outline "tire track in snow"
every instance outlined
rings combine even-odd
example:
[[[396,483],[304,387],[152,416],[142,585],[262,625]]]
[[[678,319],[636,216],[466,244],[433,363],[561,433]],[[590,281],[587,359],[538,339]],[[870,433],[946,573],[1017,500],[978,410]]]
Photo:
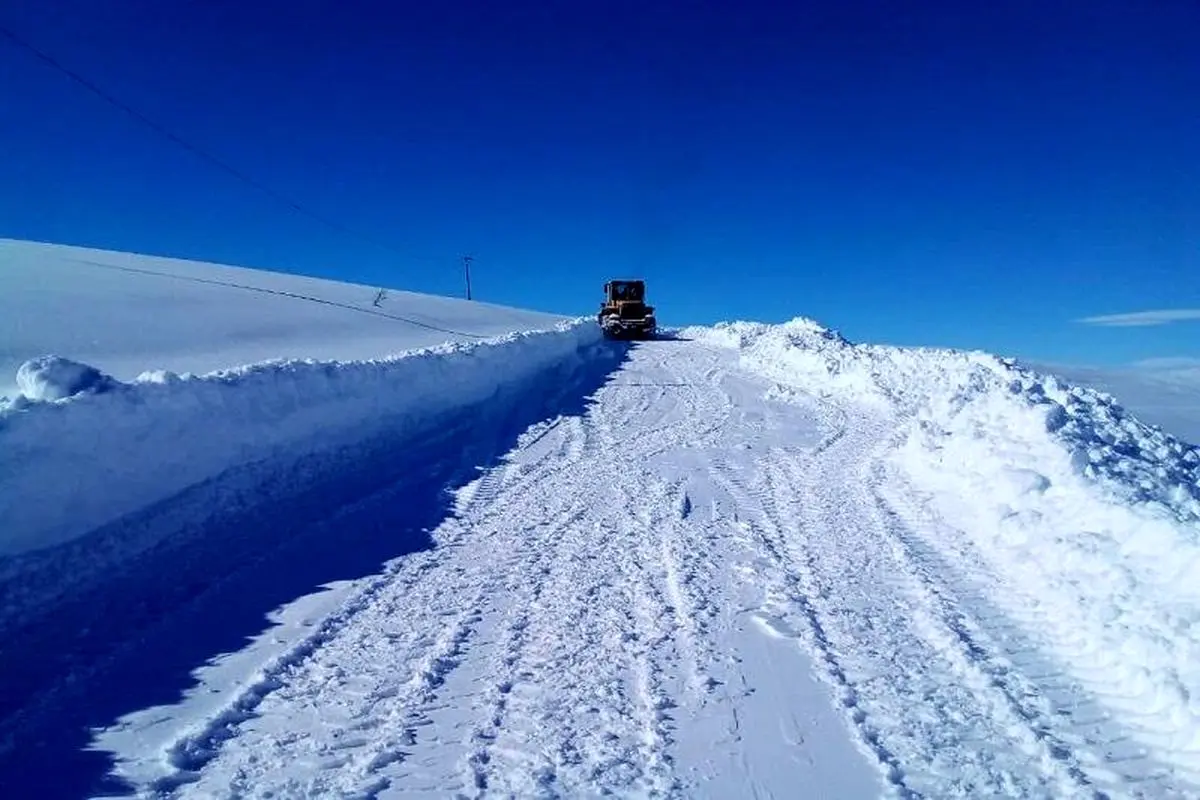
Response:
[[[672,703],[661,686],[661,671],[653,652],[670,636],[660,621],[666,607],[647,580],[636,553],[644,551],[645,530],[621,511],[636,494],[627,494],[605,460],[618,447],[604,419],[592,416],[585,434],[583,462],[594,483],[612,492],[603,507],[612,510],[564,532],[564,536],[543,549],[552,563],[542,569],[552,576],[533,604],[534,612],[526,633],[529,644],[516,680],[507,695],[506,706],[523,725],[499,730],[487,761],[491,775],[475,784],[522,796],[603,791],[625,793],[632,790],[660,797],[671,792],[666,711]],[[652,447],[654,442],[639,438],[638,447]]]
[[[486,758],[473,759],[475,788],[524,796],[606,792],[672,796],[681,791],[672,753],[678,699],[671,693],[681,674],[686,676],[681,687],[702,700],[710,690],[707,661],[714,660],[711,643],[702,641],[694,587],[697,571],[717,572],[694,544],[695,522],[685,500],[687,487],[654,482],[644,465],[658,453],[713,437],[730,409],[698,401],[698,392],[667,398],[664,380],[650,390],[631,391],[627,384],[613,383],[587,419],[580,474],[571,477],[562,491],[571,493],[570,484],[595,487],[592,514],[547,547],[547,560],[539,571],[551,577],[537,593],[530,616],[520,616],[524,643],[518,675],[504,694],[505,721],[489,730]],[[626,435],[627,422],[637,409],[656,407],[649,432],[639,425]],[[539,515],[523,497],[510,504],[510,514],[523,517]],[[647,365],[643,372],[652,381],[660,367]],[[542,494],[553,494],[559,488],[552,484]]]
[[[258,764],[253,745],[222,760],[221,743],[244,734],[243,723],[296,706],[334,709],[336,724],[301,739],[283,742],[266,739],[263,745],[278,751],[275,758],[307,760],[320,768],[303,786],[284,785],[280,790],[288,792],[372,795],[388,785],[378,771],[402,760],[424,721],[424,708],[434,701],[449,672],[458,666],[492,596],[501,594],[495,575],[488,577],[485,564],[455,564],[469,539],[497,537],[490,527],[498,510],[487,498],[537,483],[571,448],[564,444],[543,454],[531,470],[521,471],[507,463],[482,475],[462,517],[451,518],[434,532],[438,547],[397,560],[343,604],[342,609],[323,620],[316,633],[263,671],[263,677],[243,692],[232,708],[171,748],[172,760],[181,772],[158,787],[161,791],[177,786],[184,794],[209,792],[207,785],[185,786],[203,775],[195,770],[217,760],[215,780],[232,773],[257,795],[272,785],[270,763]],[[415,598],[423,598],[423,608],[439,623],[430,629],[403,624]],[[327,662],[357,664],[361,673],[349,681],[327,675]],[[407,680],[377,673],[387,663],[412,666]],[[369,737],[342,734],[365,726],[379,732]]]
[[[660,624],[662,645],[670,645],[672,662],[686,674],[686,689],[702,705],[718,683],[710,674],[717,658],[713,650],[707,620],[717,616],[710,597],[720,593],[712,581],[719,569],[705,553],[719,545],[713,524],[700,521],[688,489],[690,478],[664,484],[648,467],[640,471],[625,471],[615,476],[625,496],[643,498],[635,515],[643,534],[637,538],[642,548],[636,562],[659,619],[671,618],[671,625]],[[709,395],[697,392],[686,396],[687,410],[675,425],[670,440],[676,450],[683,441],[689,449],[702,451],[711,446],[731,416],[733,404],[727,395],[722,395],[722,404],[697,402]],[[661,451],[656,444],[634,461],[645,464]],[[704,379],[715,386],[719,370],[712,366],[704,371]],[[704,574],[711,579],[702,591],[696,588]],[[608,426],[608,430],[621,426],[619,419]],[[653,575],[647,568],[654,565]]]
[[[505,493],[522,493],[525,488],[543,483],[548,476],[574,464],[582,455],[578,420],[571,420],[560,429],[561,419],[556,419],[521,442],[504,467],[488,471],[483,480],[495,473],[499,475],[491,483],[495,490],[476,495],[464,517],[449,524],[462,533],[446,543],[448,549],[476,546],[481,536],[498,541],[501,546],[489,549],[507,553],[501,568],[489,570],[490,578],[480,591],[465,614],[460,614],[450,636],[439,637],[439,646],[422,660],[412,682],[424,691],[415,697],[396,695],[388,701],[389,716],[384,718],[379,727],[386,731],[402,721],[404,734],[401,738],[374,744],[371,751],[360,759],[360,782],[370,789],[374,783],[364,776],[404,759],[405,749],[416,744],[420,728],[429,724],[429,708],[438,698],[437,689],[443,685],[450,671],[461,663],[471,635],[483,619],[485,607],[490,614],[498,610],[491,603],[497,598],[518,598],[516,606],[527,607],[527,603],[520,600],[523,594],[538,592],[540,588],[520,579],[537,572],[530,569],[530,556],[536,560],[550,542],[579,516],[578,509],[566,511],[563,520],[549,528],[549,534],[539,542],[526,541],[521,549],[502,547],[508,543],[500,534],[506,530],[507,509],[492,501]],[[537,445],[544,444],[551,434],[556,434],[552,447],[539,455],[532,463],[523,464],[515,460]],[[406,593],[397,593],[396,614],[408,609],[409,603]],[[466,574],[471,567],[458,565],[460,573]],[[497,694],[506,695],[502,682],[497,688]]]
[[[687,668],[688,683],[693,694],[702,698],[713,690],[718,683],[711,673],[711,666],[717,661],[712,649],[706,618],[715,616],[715,609],[706,597],[710,592],[698,593],[696,587],[698,573],[714,574],[716,570],[712,563],[696,564],[700,559],[697,548],[688,549],[685,537],[680,535],[678,521],[671,519],[659,523],[649,522],[658,529],[660,537],[658,559],[663,568],[663,579],[668,607],[673,616],[676,645]],[[662,493],[664,501],[669,497],[673,499],[663,504],[666,508],[678,509],[678,519],[685,519],[692,514],[689,497],[683,485]],[[701,546],[717,544],[709,532]]]
[[[1005,705],[1007,696],[995,691],[971,659],[972,653],[952,632],[956,620],[944,606],[931,605],[935,590],[899,557],[881,519],[871,517],[873,505],[842,496],[843,489],[865,485],[853,467],[855,453],[870,463],[870,452],[854,439],[870,439],[870,433],[858,429],[806,454],[777,450],[753,473],[743,475],[718,464],[719,479],[757,513],[739,522],[741,536],[758,555],[750,566],[751,576],[767,576],[772,584],[759,618],[770,633],[801,641],[815,656],[826,681],[833,687],[850,725],[898,794],[1008,792],[1020,790],[1016,766],[1030,756],[1041,762],[1044,782],[1024,789],[1087,796],[1087,782],[1079,771],[1059,761],[1053,741],[1044,741],[1022,714]],[[947,742],[934,740],[939,731],[968,732],[982,725],[974,740],[981,742],[1007,737],[1016,745],[1011,768],[987,763],[990,756],[946,748]],[[931,664],[948,658],[957,677],[941,681],[941,691],[959,699],[937,703],[935,682],[917,680]],[[963,760],[976,780],[986,775],[985,785],[945,778],[955,770],[945,764],[948,751]],[[903,718],[909,708],[944,717],[939,722],[914,725]],[[919,624],[910,626],[908,605],[916,597],[915,610]],[[901,671],[896,662],[911,665]]]
[[[881,462],[874,464],[872,484],[880,513],[888,517],[899,548],[919,573],[943,575],[949,595],[940,594],[937,602],[947,606],[973,655],[996,685],[1002,688],[1022,716],[1026,717],[1038,737],[1046,740],[1056,757],[1065,761],[1077,775],[1103,792],[1127,793],[1132,786],[1140,797],[1186,797],[1188,793],[1175,786],[1170,768],[1156,761],[1127,734],[1114,727],[1105,706],[1112,693],[1105,680],[1072,680],[1051,654],[1068,648],[1070,664],[1085,663],[1096,656],[1089,644],[1072,637],[1069,630],[1056,634],[1033,602],[1008,582],[1000,580],[969,544],[969,538],[922,508],[906,481],[887,471]],[[969,617],[953,610],[956,606],[970,609]]]
[[[554,793],[563,766],[581,761],[574,742],[548,741],[545,747],[528,746],[559,716],[529,702],[530,694],[539,694],[548,680],[560,678],[571,666],[564,661],[551,664],[552,654],[545,649],[561,644],[563,632],[554,628],[559,613],[568,613],[562,580],[564,561],[579,558],[573,546],[585,515],[583,500],[572,490],[578,464],[585,458],[584,432],[580,420],[574,419],[568,441],[569,460],[541,478],[537,491],[511,495],[515,500],[497,504],[495,525],[521,537],[530,558],[518,569],[510,571],[508,578],[514,594],[501,628],[502,632],[483,672],[491,683],[484,705],[487,711],[469,734],[470,749],[462,765],[463,783],[479,795],[504,789],[524,797]],[[570,626],[581,626],[585,619],[576,607]],[[557,516],[560,521],[549,526],[537,521]]]
[[[695,576],[678,555],[692,509],[685,487],[670,488],[660,485],[651,492],[652,480],[644,474],[631,481],[626,473],[623,493],[641,498],[642,505],[623,526],[638,547],[623,550],[623,565],[632,591],[637,643],[635,665],[635,683],[640,701],[647,768],[654,777],[654,795],[671,796],[684,793],[684,785],[675,772],[676,721],[673,713],[686,698],[673,696],[671,686],[683,678],[681,689],[702,705],[716,684],[711,678],[711,649],[703,643],[697,603],[686,590]]]
[[[630,655],[629,671],[632,677],[634,720],[640,744],[638,767],[641,779],[634,786],[651,798],[669,796],[679,789],[673,773],[673,760],[668,752],[673,740],[673,722],[668,712],[677,705],[664,684],[664,674],[669,674],[678,657],[673,650],[667,604],[643,566],[650,547],[645,507],[631,518],[619,518],[613,521],[615,540],[627,544],[614,549],[622,582],[620,594],[622,602],[615,627],[620,630],[620,644]]]
[[[672,731],[674,725],[668,712],[677,705],[665,687],[659,653],[670,645],[670,628],[663,624],[664,604],[643,575],[634,579],[633,605],[637,639],[635,661],[635,683],[640,709],[645,770],[649,777],[649,795],[654,796],[667,796],[677,791],[679,787],[674,775],[674,765],[669,750],[674,741]]]
[[[789,551],[783,526],[791,516],[782,514],[776,507],[772,484],[759,480],[752,483],[740,476],[726,474],[726,483],[742,500],[741,505],[759,512],[737,522],[742,539],[758,557],[747,569],[751,580],[767,579],[766,600],[754,619],[771,635],[799,641],[812,654],[820,676],[833,688],[835,700],[848,726],[857,734],[860,745],[878,766],[893,792],[902,797],[919,796],[909,785],[899,759],[881,742],[879,731],[862,706],[853,680],[842,663],[839,650],[827,631],[828,617],[817,607],[828,595],[828,590],[818,585],[809,559],[797,560]]]
[[[217,756],[223,743],[239,735],[241,726],[257,716],[260,707],[269,695],[283,688],[289,680],[313,654],[333,640],[353,618],[370,608],[390,583],[400,578],[399,571],[390,567],[380,575],[372,579],[342,604],[338,610],[321,620],[312,633],[272,660],[236,695],[230,703],[196,729],[187,733],[168,747],[164,756],[176,772],[153,783],[154,792],[162,793],[182,789],[199,778],[199,771]],[[419,582],[422,576],[436,565],[418,554],[409,564],[407,586]]]
[[[242,725],[255,718],[264,700],[287,684],[313,654],[328,645],[362,613],[370,609],[389,588],[389,584],[399,581],[410,587],[421,581],[424,574],[438,566],[438,555],[428,552],[418,552],[385,565],[378,575],[358,581],[355,590],[317,624],[312,632],[269,661],[220,709],[166,747],[163,758],[175,771],[152,783],[156,792],[170,792],[197,779],[198,770],[217,756],[223,743],[238,736]],[[467,423],[457,422],[449,428],[436,425],[428,432],[406,442],[406,447],[427,450],[450,438]],[[339,518],[359,507],[376,504],[402,487],[391,485],[336,512],[323,525],[336,525]],[[519,413],[517,404],[505,403],[495,426],[481,431],[487,436],[497,436],[496,431],[511,425]],[[487,486],[492,473],[500,475],[503,482],[510,478],[503,466],[483,474],[475,487]]]
[[[594,522],[568,529],[545,551],[548,563],[540,570],[546,577],[535,597],[530,598],[528,619],[521,621],[523,646],[508,667],[514,676],[504,707],[509,724],[498,726],[490,747],[485,781],[490,792],[520,796],[556,796],[591,789],[622,792],[639,778],[638,760],[630,748],[637,739],[633,706],[623,677],[628,669],[628,618],[622,610],[628,605],[606,531]]]
[[[1023,711],[1014,706],[1014,697],[995,685],[976,660],[985,653],[967,631],[974,627],[946,603],[936,585],[918,575],[901,555],[875,505],[866,499],[823,508],[821,516],[810,515],[813,527],[838,518],[842,530],[856,528],[870,532],[872,542],[860,536],[857,544],[870,554],[869,559],[844,559],[845,566],[821,581],[829,583],[862,570],[876,578],[871,583],[894,594],[893,608],[908,608],[903,624],[890,629],[873,623],[871,631],[896,637],[890,644],[893,659],[917,642],[905,642],[903,637],[918,637],[927,646],[905,654],[911,672],[921,668],[946,670],[951,674],[935,677],[935,692],[917,682],[892,684],[900,696],[885,700],[903,708],[905,696],[926,699],[925,709],[940,718],[948,730],[955,724],[972,741],[1012,742],[1015,754],[1010,756],[1004,747],[991,754],[957,753],[978,771],[979,777],[960,787],[965,794],[994,792],[1028,794],[1048,791],[1057,796],[1089,796],[1086,781],[1075,765],[1058,760],[1054,743],[1039,738]],[[1017,753],[1037,764],[1042,777],[1034,786],[1026,784],[1025,763]],[[795,466],[784,460],[781,465],[787,480],[796,479]],[[864,494],[865,475],[844,476],[856,482],[856,493]],[[941,754],[928,749],[922,755],[936,759]]]
[[[787,623],[789,604],[797,607],[807,630],[801,638],[817,651],[862,741],[878,760],[897,791],[962,796],[1049,792],[1058,796],[1087,796],[1093,793],[1078,766],[1062,758],[1063,752],[1034,728],[1025,712],[980,668],[961,616],[939,599],[939,588],[902,558],[870,492],[864,468],[876,456],[867,445],[876,438],[869,420],[863,419],[824,449],[807,456],[778,451],[765,471],[767,482],[758,492],[767,518],[767,553],[793,575],[794,585],[785,594],[782,621],[768,603],[766,622],[783,636],[794,636],[796,626]],[[1030,785],[1028,762],[1038,763],[1041,777]],[[917,723],[904,718],[912,709],[923,717]],[[800,521],[789,531],[788,520]]]
[[[718,532],[727,524],[719,515],[714,494],[705,523],[689,492],[690,481],[711,482],[707,461],[713,451],[729,445],[727,436],[732,428],[751,438],[758,437],[760,424],[735,415],[736,403],[724,386],[723,370],[713,365],[695,385],[705,385],[708,390],[685,393],[675,404],[675,422],[662,433],[663,441],[648,441],[641,436],[623,469],[612,471],[607,482],[617,488],[614,504],[625,498],[625,516],[617,521],[639,547],[624,552],[636,592],[639,627],[651,639],[644,658],[636,661],[646,729],[647,761],[659,774],[658,793],[688,796],[702,789],[702,784],[690,784],[675,771],[676,713],[695,714],[710,703],[727,704],[731,728],[724,733],[736,742],[737,714],[727,693],[716,694],[722,684],[712,673],[730,657],[717,657],[709,621],[719,617],[712,598],[727,596],[722,571],[709,555],[728,548]],[[619,407],[602,406],[597,415],[605,451],[611,451],[628,415]],[[668,463],[683,464],[688,477],[668,484],[655,477],[654,458],[668,450],[674,454]],[[660,365],[657,370],[680,369],[680,365]],[[681,694],[672,696],[672,685]]]
[[[908,620],[911,635],[939,657],[943,684],[967,692],[982,726],[1001,732],[999,748],[986,741],[975,750],[996,749],[998,760],[990,768],[993,781],[976,788],[962,780],[949,790],[965,797],[994,785],[1000,793],[1042,793],[1057,796],[1105,797],[1112,793],[1142,797],[1179,796],[1165,767],[1151,764],[1128,736],[1105,726],[1105,711],[1050,662],[1048,643],[1034,604],[1011,597],[1012,589],[992,580],[991,591],[1028,607],[1011,611],[1008,603],[991,603],[953,567],[966,565],[970,582],[981,582],[978,555],[968,552],[964,535],[942,530],[934,537],[941,549],[954,551],[943,561],[924,544],[925,528],[946,524],[929,514],[918,520],[909,506],[916,503],[879,465],[895,441],[891,428],[863,429],[870,412],[851,412],[830,406],[821,413],[832,433],[809,453],[781,448],[770,460],[771,487],[755,486],[756,469],[717,460],[713,479],[728,491],[777,514],[786,547],[764,543],[759,519],[738,519],[733,529],[752,554],[744,572],[752,583],[768,573],[775,578],[774,596],[763,606],[768,623],[785,622],[773,632],[806,642],[807,649],[822,649],[813,643],[813,628],[790,625],[782,612],[798,599],[787,587],[790,568],[806,603],[817,614],[808,620],[820,624],[825,644],[837,644],[838,629],[855,620],[846,603],[847,585],[879,586],[897,598],[890,616]],[[906,768],[905,785],[896,791],[927,791],[941,797],[943,776],[955,773],[949,766],[931,774],[933,747],[921,755],[899,747],[887,749],[895,765]],[[847,689],[860,689],[859,671],[879,685],[881,672],[854,662],[872,652],[858,641],[844,640],[844,657],[836,646],[827,652],[836,670],[825,677],[835,685],[844,676]],[[855,701],[884,744],[908,737],[903,716],[875,714],[880,701],[863,688]],[[870,541],[876,549],[875,559],[860,559],[860,569],[840,569],[827,555],[831,546],[859,552]],[[928,696],[892,703],[891,708],[911,707],[926,715]],[[952,716],[941,723],[942,732],[963,724]],[[832,491],[844,496],[839,510],[826,498]],[[838,532],[855,530],[858,535],[846,541]],[[807,403],[816,401],[804,392],[796,392]],[[859,738],[871,746],[872,731]]]
[[[1010,667],[1011,661],[1002,655],[996,642],[971,614],[947,581],[946,572],[934,573],[917,560],[908,544],[912,536],[880,496],[879,491],[871,481],[872,511],[877,526],[888,538],[896,562],[905,568],[899,576],[897,588],[915,599],[914,620],[931,645],[942,654],[963,684],[971,688],[980,702],[986,704],[993,719],[1038,761],[1046,773],[1071,786],[1072,793],[1083,796],[1098,796],[1094,780],[1083,767],[1074,748],[1070,747],[1057,730],[1059,726],[1052,718],[1043,693]]]
[[[1109,679],[1103,672],[1091,680],[1076,666],[1098,658],[1093,646],[1072,629],[1051,630],[1062,618],[1042,613],[1039,604],[998,579],[969,544],[970,537],[951,529],[917,499],[908,483],[882,467],[888,451],[898,445],[904,432],[893,425],[878,431],[873,452],[862,463],[858,481],[845,484],[868,489],[852,507],[871,509],[873,525],[882,532],[901,568],[889,581],[893,588],[916,599],[914,621],[931,646],[947,654],[947,660],[957,667],[959,680],[985,699],[1003,728],[1006,719],[1012,739],[1026,747],[1048,775],[1057,775],[1069,793],[1080,796],[1106,796],[1108,792],[1143,797],[1187,797],[1168,765],[1154,761],[1127,732],[1114,727],[1104,706],[1111,699],[1118,706],[1129,698],[1112,698]],[[838,445],[842,435],[835,435],[806,459],[786,458],[793,482],[802,482],[813,458]],[[1068,678],[1051,654],[1065,650],[1075,678]],[[853,415],[830,404],[825,418],[849,420]],[[806,400],[814,399],[803,391],[787,389]]]
[[[289,782],[276,789],[286,794],[371,796],[388,785],[372,773],[400,759],[420,723],[420,715],[409,711],[430,700],[448,673],[457,665],[466,643],[480,619],[485,592],[480,590],[468,598],[465,608],[439,611],[440,628],[406,631],[387,625],[391,607],[385,595],[394,590],[420,595],[421,585],[431,579],[440,565],[431,562],[408,570],[407,578],[385,583],[384,590],[361,595],[351,607],[357,618],[354,630],[337,632],[308,650],[275,678],[272,693],[262,698],[258,707],[238,723],[256,723],[284,709],[306,708],[318,719],[335,719],[310,731],[311,736],[285,740],[266,739],[261,744],[275,751],[276,758],[309,763],[318,769],[312,778],[297,786]],[[273,764],[256,764],[255,747],[239,741],[239,750],[210,752],[206,771],[194,777],[203,778],[214,772],[211,781],[181,787],[183,795],[208,796],[231,773],[250,794],[262,794],[274,784]],[[364,669],[350,671],[337,664],[365,664],[373,643],[355,631],[367,627],[392,650],[404,653],[400,661],[411,665],[406,679],[402,673],[381,681]],[[324,656],[329,649],[352,654],[331,664]],[[242,728],[223,738],[254,736],[258,730]],[[371,737],[354,735],[360,730],[372,730]]]
[[[577,506],[550,526],[537,526],[548,531],[537,537],[531,548],[536,558],[527,564],[523,573],[510,575],[509,592],[519,592],[523,583],[528,587],[527,596],[521,601],[512,604],[503,623],[503,640],[487,673],[495,678],[493,684],[487,691],[484,705],[488,711],[470,734],[472,748],[463,765],[464,783],[482,794],[493,787],[495,766],[493,754],[494,744],[508,722],[510,696],[516,687],[530,675],[521,668],[529,641],[533,610],[538,607],[552,570],[548,555],[562,534],[583,519],[586,513],[582,506]],[[543,773],[534,781],[544,783],[547,775]]]

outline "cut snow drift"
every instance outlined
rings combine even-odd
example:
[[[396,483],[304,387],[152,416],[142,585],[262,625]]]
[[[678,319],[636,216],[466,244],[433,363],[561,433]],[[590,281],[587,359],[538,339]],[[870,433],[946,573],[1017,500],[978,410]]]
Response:
[[[1200,784],[1200,524],[1200,450],[1130,417],[1110,396],[1015,366],[1012,362],[982,353],[853,344],[808,319],[777,326],[741,323],[687,331],[685,335],[740,350],[742,363],[802,392],[847,405],[868,401],[900,424],[891,467],[928,495],[931,515],[953,526],[925,544],[972,573],[972,578],[995,605],[1026,624],[1030,635],[1059,657],[1065,668],[1092,691],[1163,760]]]
[[[575,321],[548,331],[516,333],[483,342],[451,343],[380,360],[353,362],[286,361],[242,367],[202,377],[182,377],[166,371],[148,372],[127,385],[111,381],[92,368],[59,359],[46,359],[22,373],[32,386],[34,399],[55,400],[88,386],[108,388],[103,394],[82,394],[64,402],[24,402],[0,413],[0,452],[10,466],[0,473],[0,557],[60,544],[224,470],[267,458],[296,457],[303,453],[369,437],[372,430],[417,424],[451,409],[479,402],[497,389],[572,358],[599,336],[594,325]]]

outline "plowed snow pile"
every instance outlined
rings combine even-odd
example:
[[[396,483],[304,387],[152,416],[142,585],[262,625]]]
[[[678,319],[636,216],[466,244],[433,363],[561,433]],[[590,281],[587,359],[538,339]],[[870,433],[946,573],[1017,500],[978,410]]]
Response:
[[[870,401],[901,423],[891,468],[929,497],[930,511],[956,528],[928,542],[994,602],[1024,624],[1074,678],[1089,689],[1161,759],[1200,780],[1200,450],[1130,417],[1110,396],[1017,367],[1013,362],[981,353],[854,344],[812,321],[799,319],[780,326],[734,323],[687,331],[689,336],[740,349],[742,363],[793,389],[839,403]]]
[[[551,330],[516,333],[482,342],[445,344],[375,360],[342,362],[286,361],[250,365],[201,376],[182,376],[162,370],[148,372],[129,383],[119,382],[92,367],[57,358],[31,359],[18,371],[28,391],[0,411],[0,448],[6,462],[22,466],[0,477],[0,556],[56,545],[231,467],[289,453],[289,457],[338,442],[367,440],[377,432],[425,423],[448,410],[480,402],[505,385],[574,359],[579,349],[598,337],[592,324],[564,323]]]

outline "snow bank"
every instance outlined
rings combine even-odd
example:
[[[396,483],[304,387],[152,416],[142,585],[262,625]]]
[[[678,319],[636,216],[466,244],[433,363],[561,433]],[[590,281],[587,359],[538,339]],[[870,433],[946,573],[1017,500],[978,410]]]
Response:
[[[479,402],[501,388],[576,357],[599,336],[594,325],[578,319],[547,330],[510,334],[480,342],[450,343],[383,359],[347,362],[290,360],[263,363],[196,377],[161,371],[144,374],[131,382],[118,382],[89,367],[53,357],[33,360],[20,368],[23,396],[0,411],[0,558],[62,543],[230,468],[269,458],[299,454],[426,419],[430,415]]]
[[[565,317],[390,288],[381,295],[380,288],[290,274],[134,254],[0,239],[0,395],[13,396],[17,389],[12,380],[20,363],[49,352],[92,366],[122,381],[131,381],[150,367],[197,374],[275,359],[358,360],[380,358],[416,348],[493,337],[520,330],[547,329]]]
[[[1078,387],[985,353],[854,344],[808,319],[775,326],[734,322],[685,332],[689,337],[740,349],[744,364],[783,383],[837,402],[863,404],[899,420],[901,433],[891,464],[928,495],[938,514],[958,529],[1005,589],[991,600],[1022,621],[1052,648],[1065,666],[1167,762],[1200,781],[1200,450],[1130,416],[1109,394]]]
[[[1073,384],[1090,387],[1119,397],[1123,406],[1140,420],[1155,425],[1192,444],[1200,444],[1200,359],[1177,358],[1173,359],[1153,359],[1121,367],[1087,367],[1075,365],[1054,365],[1028,364],[1036,370],[1061,376]]]
[[[893,410],[914,419],[913,433],[938,453],[967,441],[1004,447],[1020,439],[1055,444],[1055,452],[1068,459],[1071,473],[1095,480],[1113,499],[1138,505],[1146,512],[1193,523],[1200,521],[1200,450],[1132,417],[1108,393],[1070,385],[1056,377],[1021,368],[1014,361],[979,352],[853,344],[836,332],[804,318],[781,325],[737,322],[687,331],[687,336],[741,349],[743,362],[760,373],[818,395],[847,398]],[[996,454],[985,447],[985,464],[997,464]]]

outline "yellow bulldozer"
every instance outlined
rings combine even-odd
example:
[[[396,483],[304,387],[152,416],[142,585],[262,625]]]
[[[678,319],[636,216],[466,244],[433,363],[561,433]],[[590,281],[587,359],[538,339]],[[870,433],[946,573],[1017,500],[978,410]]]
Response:
[[[598,322],[606,337],[613,338],[640,339],[649,339],[655,335],[657,328],[654,307],[645,304],[645,284],[643,280],[612,280],[604,285],[605,301],[601,304],[598,316]]]

